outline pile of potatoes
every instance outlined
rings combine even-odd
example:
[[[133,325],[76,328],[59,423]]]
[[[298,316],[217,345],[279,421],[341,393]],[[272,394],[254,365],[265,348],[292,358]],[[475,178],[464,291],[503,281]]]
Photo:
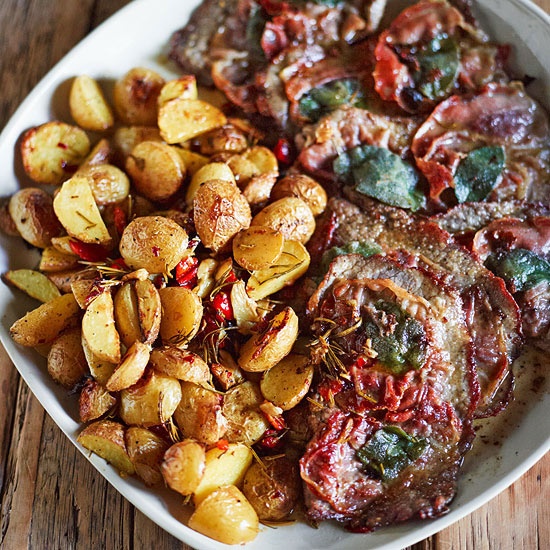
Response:
[[[305,246],[326,203],[327,196],[319,184],[301,173],[279,177],[278,161],[270,149],[257,144],[262,135],[245,120],[228,118],[219,108],[200,99],[194,76],[168,81],[146,68],[133,68],[114,84],[110,100],[95,80],[85,75],[74,78],[68,102],[74,122],[51,121],[26,131],[21,140],[22,163],[31,183],[12,195],[0,208],[0,227],[8,234],[20,237],[41,251],[38,266],[6,272],[3,280],[43,303],[13,324],[10,334],[18,344],[34,348],[47,359],[48,372],[57,383],[79,394],[80,420],[86,425],[77,439],[84,447],[107,460],[124,475],[137,475],[148,486],[166,484],[194,506],[188,526],[229,545],[250,541],[257,535],[259,522],[288,520],[301,494],[296,465],[282,453],[259,457],[252,449],[269,433],[284,433],[285,414],[305,398],[314,377],[313,365],[298,345],[299,319],[293,309],[272,298],[277,292],[294,283],[307,272],[311,260]]]

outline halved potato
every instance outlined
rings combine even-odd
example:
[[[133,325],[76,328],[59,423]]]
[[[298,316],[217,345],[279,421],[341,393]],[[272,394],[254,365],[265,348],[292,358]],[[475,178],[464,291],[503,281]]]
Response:
[[[251,445],[257,442],[262,437],[269,426],[265,416],[261,411],[260,406],[264,400],[258,385],[254,382],[250,381],[246,381],[233,387],[225,394],[222,412],[227,419],[228,428],[225,437],[232,442],[243,442]]]
[[[203,313],[203,307],[201,299],[192,290],[182,287],[167,287],[159,290],[159,293],[162,305],[162,317],[160,323],[160,335],[163,343],[166,345],[170,344],[178,346],[184,346],[195,336],[199,329]]]
[[[96,298],[100,293],[109,291],[108,285],[103,284],[103,280],[97,279],[78,279],[71,282],[71,290],[77,301],[82,309],[86,309],[92,300]]]
[[[246,472],[252,462],[253,456],[251,449],[247,445],[240,443],[229,443],[226,448],[222,449],[215,447],[207,451],[205,457],[205,465],[203,475],[199,483],[193,492],[193,498],[195,505],[199,504],[211,493],[222,486],[229,485],[241,486]]]
[[[149,278],[136,280],[134,286],[137,299],[137,308],[141,334],[141,341],[147,344],[151,344],[157,339],[160,329],[162,310],[162,306],[160,296],[158,291],[154,284]]]
[[[75,175],[64,183],[54,199],[53,205],[56,215],[68,234],[85,243],[95,243],[105,245],[110,245],[111,237],[102,217],[94,198],[89,177]]]
[[[262,393],[265,398],[276,406],[284,410],[289,410],[296,406],[305,396],[309,390],[313,379],[314,369],[307,356],[290,353],[277,364],[263,374],[260,384],[260,388]]]
[[[272,318],[266,328],[261,332],[251,337],[241,348],[238,360],[239,366],[244,370],[250,372],[261,372],[269,370],[282,360],[285,356],[289,354],[297,338],[299,321],[297,316],[293,309],[287,306]]]
[[[111,164],[94,164],[79,170],[78,175],[89,178],[88,179],[96,205],[103,206],[118,203],[124,200],[128,195],[130,191],[130,182],[128,176],[121,170],[117,167]]]
[[[204,166],[209,163],[208,157],[190,150],[179,147],[173,147],[180,156],[186,169],[186,173],[192,177],[193,177],[198,170]]]
[[[284,241],[282,252],[274,264],[264,269],[253,271],[247,283],[246,289],[249,296],[255,300],[260,300],[267,297],[292,284],[305,274],[310,264],[310,256],[306,248],[299,241]]]
[[[93,131],[103,131],[113,126],[114,122],[114,118],[113,113],[97,81],[87,75],[80,75],[73,80],[69,96],[69,105],[72,117],[79,126],[85,129]]]
[[[67,388],[71,389],[82,380],[88,371],[86,359],[81,344],[81,333],[80,329],[76,328],[67,331],[58,336],[52,343],[47,359],[47,368],[50,375],[56,382]]]
[[[96,420],[106,414],[113,409],[116,404],[116,398],[107,391],[102,384],[94,380],[88,379],[80,392],[79,401],[79,415],[80,421],[86,423],[92,420]]]
[[[88,154],[90,149],[90,141],[84,130],[76,126],[57,121],[51,121],[29,130],[24,134],[21,144],[21,152],[24,169],[31,179],[37,183],[57,185],[74,173],[78,167]]]
[[[43,249],[40,257],[39,270],[46,273],[72,270],[81,267],[79,263],[79,258],[75,255],[62,252],[57,248],[52,246],[50,246]]]
[[[126,170],[130,176],[135,187],[140,194],[153,201],[165,201],[174,195],[180,188],[185,177],[185,168],[182,158],[174,148],[162,142],[150,141],[143,141],[135,146],[126,160]]]
[[[159,107],[171,100],[179,98],[190,99],[198,99],[198,94],[196,78],[194,75],[182,75],[180,78],[166,82],[159,93],[158,102]]]
[[[117,364],[102,360],[93,353],[86,341],[84,337],[82,337],[82,346],[91,375],[97,382],[104,386],[112,375],[117,365]]]
[[[222,250],[238,232],[249,227],[251,220],[251,211],[248,203],[236,185],[228,181],[220,180],[208,180],[197,191],[193,202],[194,208],[194,219],[197,232],[203,244],[215,252]]]
[[[116,112],[122,121],[127,124],[151,126],[155,125],[157,121],[158,105],[158,100],[161,90],[165,83],[164,79],[156,72],[147,68],[140,67],[136,67],[131,69],[121,78],[115,83],[113,100]]]
[[[259,532],[259,522],[256,512],[238,488],[229,485],[220,488],[209,495],[195,510],[188,522],[189,527],[213,539],[226,544],[244,544],[253,540]]]
[[[52,299],[60,296],[60,292],[53,282],[51,281],[41,272],[29,269],[17,269],[15,270],[10,270],[3,275],[3,279],[9,284],[21,290],[30,296],[44,303]]]
[[[242,279],[231,285],[230,298],[234,319],[241,334],[250,334],[262,317],[257,302],[251,299],[246,292],[245,283]]]
[[[18,233],[22,238],[34,246],[41,248],[45,248],[51,244],[51,239],[61,234],[63,229],[54,211],[52,197],[43,190],[38,188],[29,187],[16,192],[9,198],[8,208],[9,214]]]
[[[65,329],[74,325],[80,319],[80,308],[72,294],[64,294],[41,305],[37,308],[29,312],[23,317],[16,321],[10,328],[10,334],[14,341],[22,346],[32,347],[51,342]]]
[[[271,192],[271,200],[275,201],[287,197],[295,197],[303,200],[310,208],[314,216],[318,216],[325,210],[327,203],[327,193],[321,185],[311,177],[304,174],[292,174],[284,177],[275,184]]]
[[[118,364],[121,358],[120,339],[114,320],[114,309],[112,296],[110,292],[103,292],[90,302],[84,314],[82,321],[82,330],[83,336],[90,350],[98,359],[112,363]]]
[[[131,426],[126,431],[125,437],[128,454],[135,468],[137,474],[144,482],[148,487],[161,485],[163,479],[160,468],[164,454],[168,447],[167,442],[146,428]]]
[[[161,467],[162,476],[169,487],[174,490],[183,495],[189,495],[195,491],[201,481],[204,474],[206,462],[204,446],[195,441],[190,439],[186,439],[171,446],[164,455]]]
[[[113,373],[105,385],[108,391],[116,392],[128,388],[136,383],[143,375],[149,360],[150,350],[148,346],[138,341],[136,341],[127,351],[119,365],[115,369]]]
[[[108,164],[111,162],[114,152],[113,146],[112,146],[110,141],[106,138],[101,138],[92,148],[91,150],[79,167],[76,173],[82,170],[84,170],[91,166],[104,164]]]
[[[177,98],[163,104],[159,109],[158,122],[162,138],[169,144],[180,143],[193,138],[225,124],[228,121],[222,111],[207,102],[197,99]]]
[[[128,282],[122,285],[116,292],[114,296],[114,315],[117,330],[123,343],[126,347],[130,347],[135,342],[141,340],[141,329],[138,310],[137,296],[132,283]]]
[[[242,267],[251,271],[265,269],[273,265],[277,260],[283,251],[284,239],[282,233],[269,227],[254,225],[238,233],[235,237],[232,244],[233,248],[233,256],[236,262]]]
[[[154,348],[151,353],[150,362],[153,368],[157,371],[168,375],[183,381],[191,382],[198,385],[207,386],[210,381],[210,372],[208,364],[198,355],[175,346],[165,346],[158,348]]]
[[[164,423],[173,415],[182,398],[182,389],[179,381],[174,378],[148,369],[142,379],[136,384],[122,391],[120,395],[120,403],[119,412],[122,419],[127,425],[152,426]]]
[[[115,467],[122,474],[131,475],[135,473],[135,469],[128,455],[125,439],[125,427],[120,423],[108,420],[99,420],[86,427],[80,434],[77,439],[81,445],[104,459]]]
[[[198,190],[205,182],[212,180],[220,180],[235,183],[235,179],[232,171],[226,163],[220,162],[209,162],[201,167],[193,174],[186,193],[186,203],[191,206]]]
[[[116,165],[124,166],[127,158],[136,145],[144,141],[162,141],[158,127],[154,126],[132,125],[134,126],[124,126],[117,128],[112,139],[115,156]]]
[[[269,204],[254,216],[251,225],[267,226],[281,232],[287,240],[298,241],[305,245],[313,234],[315,227],[315,219],[310,207],[301,199],[296,197],[285,197]]]
[[[222,395],[214,391],[190,382],[181,382],[182,399],[174,412],[174,420],[185,436],[196,440],[207,445],[213,445],[223,437],[227,428],[227,422],[221,411],[223,399]]]

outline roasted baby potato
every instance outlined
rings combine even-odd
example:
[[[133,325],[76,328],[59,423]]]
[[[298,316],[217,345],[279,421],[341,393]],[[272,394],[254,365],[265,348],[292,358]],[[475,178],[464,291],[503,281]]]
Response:
[[[126,430],[125,437],[127,451],[136,473],[144,482],[148,486],[157,486],[161,484],[163,480],[160,467],[164,454],[169,445],[162,438],[145,428],[131,426]]]
[[[296,505],[301,493],[301,481],[296,463],[283,456],[267,457],[262,459],[262,463],[256,462],[250,466],[245,475],[243,483],[242,491],[256,512],[261,521],[277,522],[288,520]]]
[[[52,282],[41,272],[29,269],[17,269],[15,270],[10,270],[3,275],[4,281],[43,303],[60,296],[60,292],[53,282]]]
[[[94,197],[92,189],[91,178],[79,175],[75,175],[63,184],[53,201],[54,212],[69,235],[85,243],[92,243],[104,245],[109,245],[111,241],[111,236],[102,218]]]
[[[182,287],[167,287],[159,290],[163,312],[160,327],[160,334],[162,341],[165,345],[172,344],[178,346],[184,346],[198,332],[203,313],[203,306],[201,301],[197,294],[186,288]]]
[[[87,364],[81,342],[81,330],[76,328],[67,331],[58,336],[52,343],[47,359],[47,366],[48,372],[54,381],[67,388],[71,389],[82,380],[88,371]]]
[[[180,189],[186,173],[182,157],[174,148],[164,143],[155,141],[143,141],[135,146],[126,160],[126,170],[130,176],[134,185],[138,192],[150,200],[162,202],[170,198]]]
[[[244,442],[250,445],[258,441],[262,437],[269,426],[265,416],[261,411],[260,406],[263,401],[263,397],[257,384],[251,381],[246,381],[233,387],[225,394],[223,406],[223,414],[227,421],[228,428],[225,437],[232,442]]]
[[[45,248],[51,244],[51,239],[61,234],[63,230],[63,228],[57,217],[53,207],[53,202],[51,196],[41,189],[30,187],[18,191],[12,195],[9,201],[8,208],[9,214],[19,235],[29,243],[40,248]]]
[[[57,185],[71,175],[87,156],[90,150],[90,141],[86,133],[81,128],[58,121],[52,121],[31,129],[24,134],[21,144],[21,152],[24,169],[30,178],[37,183]]]
[[[250,372],[263,372],[269,370],[282,360],[285,356],[289,354],[295,342],[298,335],[298,318],[293,309],[287,306],[280,312],[273,317],[265,329],[261,332],[251,337],[241,348],[238,360],[239,366],[244,370]]]
[[[191,382],[195,384],[205,386],[209,385],[211,376],[208,364],[198,355],[175,346],[168,345],[151,350],[150,363],[155,370],[183,381]]]
[[[114,317],[114,306],[112,296],[110,292],[102,292],[90,302],[82,318],[82,334],[90,351],[101,361],[118,364],[121,358],[120,339],[118,332],[116,329]]]
[[[114,122],[114,118],[113,113],[97,81],[87,75],[80,75],[73,80],[69,96],[69,104],[71,115],[77,124],[84,129],[94,131],[103,131],[113,126]]]
[[[115,83],[114,92],[114,105],[116,112],[124,124],[151,126],[156,125],[158,113],[158,99],[161,91],[165,83],[164,79],[155,71],[141,67],[135,67],[129,71],[120,79]]]
[[[149,370],[138,383],[120,392],[120,418],[128,425],[134,425],[146,427],[164,423],[172,416],[182,397],[180,382],[174,378]]]
[[[310,207],[301,199],[294,197],[284,197],[268,205],[255,215],[250,225],[257,225],[270,227],[275,230],[280,231],[287,240],[297,241],[305,245],[312,236],[315,229],[315,219]]]
[[[197,84],[196,79],[194,75],[182,75],[180,78],[166,82],[159,93],[158,102],[159,107],[171,100],[179,98],[190,99],[197,99],[198,95]]]
[[[160,107],[158,117],[158,124],[162,137],[168,144],[181,143],[221,126],[225,124],[227,120],[224,114],[216,107],[204,101],[198,99],[182,98],[181,97],[167,102]]]
[[[136,125],[132,126],[124,126],[117,128],[113,136],[112,140],[114,152],[114,157],[117,165],[124,167],[127,158],[135,147],[140,143],[144,141],[155,141],[162,142],[159,129],[155,126],[149,126]]]
[[[228,181],[220,180],[208,180],[197,191],[193,202],[194,206],[194,219],[197,232],[203,244],[215,252],[222,250],[238,232],[249,227],[251,220],[251,211],[248,203],[236,185]]]
[[[91,375],[97,382],[104,386],[113,373],[117,365],[117,364],[102,360],[95,355],[89,347],[85,339],[82,337],[82,346]]]
[[[214,391],[190,382],[181,382],[181,388],[182,396],[181,401],[174,413],[175,422],[186,437],[192,438],[206,445],[213,445],[223,437],[227,428],[227,422],[221,411],[223,399],[221,395]]]
[[[243,544],[249,542],[255,538],[259,530],[259,523],[258,518],[253,508],[240,491],[234,485],[228,485],[220,488],[209,495],[195,510],[188,522],[189,527],[207,536],[226,544]]]
[[[258,301],[271,295],[287,286],[292,284],[305,274],[310,264],[310,256],[306,248],[299,241],[284,241],[283,250],[275,263],[263,269],[253,271],[247,283],[246,289],[249,296],[253,299]]]
[[[99,420],[87,426],[80,434],[77,439],[81,445],[104,459],[115,467],[122,474],[131,475],[135,473],[135,469],[128,455],[125,439],[125,427],[120,423],[108,420]]]
[[[149,347],[141,342],[136,341],[126,352],[121,361],[112,374],[106,384],[106,389],[112,392],[117,392],[130,387],[138,382],[143,375],[148,364],[150,353]]]
[[[80,421],[86,423],[90,421],[98,419],[106,414],[113,409],[116,404],[116,398],[108,392],[102,384],[92,379],[88,379],[82,388],[79,398],[79,415]]]
[[[247,445],[240,443],[230,443],[223,448],[214,447],[206,452],[205,457],[205,464],[203,474],[197,486],[193,491],[193,499],[196,506],[201,503],[207,496],[220,487],[227,485],[241,486],[246,472],[252,462],[253,457],[252,452]]]
[[[129,267],[133,269],[145,268],[149,273],[169,273],[187,253],[188,236],[184,229],[174,221],[161,216],[142,216],[131,221],[125,229],[121,237],[119,245],[121,256]]]
[[[284,410],[289,410],[295,407],[305,396],[310,388],[314,373],[314,369],[307,356],[290,353],[277,364],[263,374],[260,384],[260,388],[262,393],[265,398],[276,406]]]
[[[236,262],[242,267],[250,271],[264,269],[268,268],[276,262],[283,250],[284,238],[282,233],[269,227],[253,225],[237,234],[233,240],[233,256]]]
[[[193,174],[186,193],[186,201],[188,205],[192,205],[196,194],[199,188],[205,183],[211,180],[220,180],[235,183],[235,179],[233,173],[227,164],[220,162],[209,162],[202,166]]]
[[[271,192],[271,200],[275,201],[287,197],[295,197],[304,201],[310,208],[314,216],[318,216],[325,210],[327,203],[327,194],[323,187],[316,181],[312,178],[304,174],[292,174],[284,177],[275,184]]]
[[[165,452],[161,466],[162,475],[167,485],[172,489],[183,495],[190,495],[197,489],[205,473],[206,457],[204,446],[191,439],[186,439],[173,445]]]
[[[124,200],[128,195],[130,191],[130,182],[128,176],[121,170],[117,167],[111,164],[93,164],[79,170],[78,174],[87,177],[90,185],[95,202],[99,206],[118,203]]]
[[[141,341],[141,327],[139,317],[137,297],[134,286],[131,282],[126,282],[117,290],[114,296],[114,315],[116,327],[122,342],[126,347],[130,347],[135,341]]]
[[[16,321],[10,328],[10,334],[14,341],[22,346],[32,347],[51,342],[60,335],[63,330],[75,325],[80,319],[80,308],[72,294],[64,294],[41,305],[37,308],[29,312],[23,317]]]

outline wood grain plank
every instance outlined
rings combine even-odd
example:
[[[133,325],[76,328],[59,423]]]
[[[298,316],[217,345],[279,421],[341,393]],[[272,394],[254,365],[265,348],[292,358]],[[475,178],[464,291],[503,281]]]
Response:
[[[5,482],[1,492],[0,525],[0,548],[13,549],[26,548],[29,540],[31,522],[34,513],[33,508],[36,491],[36,481],[39,467],[39,451],[42,428],[45,414],[43,409],[24,382],[20,380],[18,384],[18,390],[11,428],[11,438],[5,449],[8,457],[5,472]]]

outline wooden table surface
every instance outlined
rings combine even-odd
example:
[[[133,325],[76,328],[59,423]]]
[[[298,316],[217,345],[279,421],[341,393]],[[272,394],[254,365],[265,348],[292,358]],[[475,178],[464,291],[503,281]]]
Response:
[[[93,468],[64,436],[33,396],[2,349],[0,349],[0,547],[7,550],[34,549],[185,549],[189,548],[152,523],[116,492]],[[127,0],[0,0],[0,129],[4,126],[18,105],[49,69],[80,40],[115,11],[127,4]],[[550,471],[550,453],[519,480],[493,500],[462,520],[414,546],[414,550],[503,549],[545,549],[550,547],[550,486],[547,482]],[[550,0],[537,0],[538,4],[550,12]]]

